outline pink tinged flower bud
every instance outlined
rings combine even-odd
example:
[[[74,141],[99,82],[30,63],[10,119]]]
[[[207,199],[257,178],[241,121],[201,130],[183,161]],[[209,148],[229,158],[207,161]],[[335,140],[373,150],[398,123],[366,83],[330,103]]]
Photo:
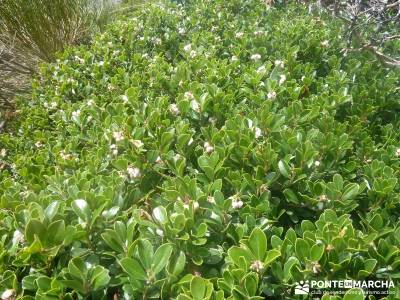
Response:
[[[244,203],[240,200],[233,200],[232,203],[232,208],[234,209],[238,209],[242,208],[243,204]]]
[[[18,244],[24,241],[24,235],[21,231],[17,230],[16,230],[13,235],[12,243],[14,244]]]
[[[274,91],[270,91],[269,93],[268,91],[267,98],[270,100],[274,100],[276,97],[276,92]]]
[[[236,38],[242,38],[244,35],[244,33],[242,32],[237,32],[235,35]]]
[[[214,151],[214,147],[208,142],[205,142],[204,144],[204,148],[207,153],[210,153]]]
[[[194,97],[193,93],[191,92],[185,92],[184,95],[185,98],[188,99],[193,99]]]
[[[266,72],[266,67],[264,66],[262,66],[257,69],[257,73],[261,74]]]
[[[175,115],[178,115],[180,112],[178,107],[177,104],[174,103],[170,105],[170,112]]]
[[[113,133],[113,138],[114,138],[116,142],[122,141],[124,138],[123,132],[121,131],[116,131],[114,132]]]
[[[282,74],[281,76],[280,74],[279,84],[282,85],[286,80],[286,75]]]
[[[1,295],[1,300],[14,300],[15,298],[15,290],[11,289],[8,289],[4,291]]]
[[[277,68],[278,67],[284,68],[284,62],[281,60],[275,60],[274,64]]]
[[[254,54],[250,56],[251,60],[255,61],[259,61],[261,59],[261,55],[259,54]]]
[[[140,148],[144,146],[143,142],[140,140],[133,140],[131,141],[132,143],[135,147]]]
[[[130,178],[132,179],[139,178],[141,175],[140,169],[135,167],[128,167],[127,170],[127,172]]]
[[[250,266],[250,269],[253,271],[257,272],[261,272],[262,271],[264,267],[263,263],[259,260],[255,260],[255,262],[254,260]]]

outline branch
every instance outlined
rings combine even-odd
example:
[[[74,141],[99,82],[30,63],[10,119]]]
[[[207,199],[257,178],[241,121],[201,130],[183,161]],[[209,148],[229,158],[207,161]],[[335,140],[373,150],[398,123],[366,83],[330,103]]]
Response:
[[[389,67],[400,67],[400,60],[398,60],[387,55],[378,50],[375,46],[368,44],[369,45],[364,45],[362,48],[368,51],[373,54],[385,65]]]

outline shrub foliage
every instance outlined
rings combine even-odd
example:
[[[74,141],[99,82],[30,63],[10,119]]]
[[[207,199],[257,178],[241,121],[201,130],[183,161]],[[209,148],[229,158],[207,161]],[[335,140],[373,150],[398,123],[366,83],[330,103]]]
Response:
[[[29,98],[20,100],[20,118],[14,122],[15,133],[1,134],[0,195],[0,290],[29,299],[262,299],[267,295],[275,299],[292,299],[295,282],[313,279],[390,279],[396,281],[400,274],[399,178],[400,165],[398,72],[383,68],[368,54],[350,53],[345,58],[340,54],[342,27],[338,23],[308,15],[305,8],[297,6],[283,10],[267,7],[259,0],[203,0],[180,4],[147,5],[128,19],[116,22],[90,46],[67,50],[56,63],[44,66]],[[361,299],[347,294],[344,299]],[[323,299],[342,299],[326,295]]]

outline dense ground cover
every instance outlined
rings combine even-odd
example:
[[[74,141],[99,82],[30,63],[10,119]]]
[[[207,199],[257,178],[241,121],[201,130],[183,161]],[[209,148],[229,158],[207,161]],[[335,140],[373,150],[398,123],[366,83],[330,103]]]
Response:
[[[342,57],[341,25],[326,18],[310,15],[300,6],[282,9],[267,9],[264,3],[254,0],[245,1],[201,0],[181,6],[173,4],[149,5],[128,18],[115,23],[90,46],[70,49],[54,64],[44,65],[29,98],[19,100],[19,119],[12,124],[14,132],[0,135],[0,291],[7,300],[17,295],[27,299],[262,299],[265,295],[275,299],[291,299],[296,281],[315,279],[396,279],[400,276],[399,175],[400,168],[399,97],[399,72],[383,68],[368,54],[351,53]],[[356,295],[347,295],[344,299],[363,299]],[[341,299],[327,296],[323,299]]]

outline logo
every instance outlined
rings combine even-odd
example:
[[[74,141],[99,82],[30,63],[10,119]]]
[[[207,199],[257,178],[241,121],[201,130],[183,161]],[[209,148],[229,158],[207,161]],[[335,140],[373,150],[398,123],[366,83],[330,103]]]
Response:
[[[294,292],[295,295],[310,295],[308,294],[317,295],[326,294],[339,295],[344,294],[350,289],[356,289],[360,293],[370,295],[386,295],[393,294],[394,282],[390,280],[349,280],[316,280],[302,281],[296,282]]]
[[[300,281],[299,283],[298,281],[295,287],[295,295],[305,295],[309,294],[310,287],[308,281]]]

